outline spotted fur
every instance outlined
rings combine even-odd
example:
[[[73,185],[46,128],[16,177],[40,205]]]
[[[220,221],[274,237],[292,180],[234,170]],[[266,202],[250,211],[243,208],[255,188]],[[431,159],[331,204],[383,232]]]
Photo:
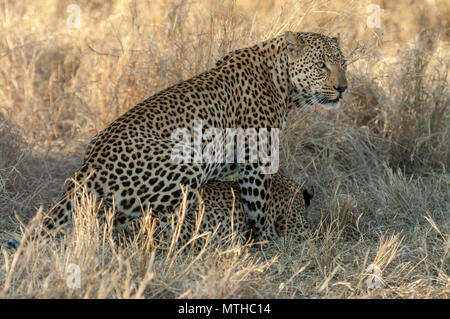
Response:
[[[287,33],[250,47],[232,52],[219,61],[216,67],[194,77],[163,90],[138,104],[113,122],[95,137],[88,148],[88,155],[58,203],[48,214],[45,224],[48,229],[70,223],[73,195],[80,196],[77,185],[82,184],[106,205],[114,205],[123,217],[117,221],[117,227],[125,229],[129,226],[129,221],[141,216],[150,207],[153,215],[163,222],[167,222],[170,215],[179,205],[183,186],[187,186],[189,207],[196,202],[196,195],[203,185],[233,173],[238,172],[239,193],[247,225],[252,228],[255,240],[266,240],[278,237],[277,228],[274,223],[267,222],[267,213],[270,209],[271,175],[262,173],[262,161],[238,163],[235,157],[231,163],[216,163],[176,161],[171,157],[173,150],[178,144],[172,135],[177,129],[184,128],[194,135],[195,121],[202,120],[203,129],[215,128],[223,130],[227,128],[281,129],[289,111],[294,105],[301,106],[317,102],[327,107],[336,107],[347,85],[345,77],[345,61],[339,48],[338,39],[314,33]],[[246,147],[245,159],[250,157]],[[253,143],[250,138],[246,144]]]
[[[250,231],[246,221],[244,209],[241,202],[239,184],[234,181],[214,181],[206,185],[202,190],[202,199],[205,213],[199,228],[199,233],[208,231],[215,232],[220,239],[230,235],[234,232],[243,239],[248,240]],[[265,223],[274,225],[278,238],[290,236],[299,243],[302,239],[305,229],[309,228],[306,209],[309,205],[313,194],[303,187],[292,180],[279,174],[272,175],[272,182],[269,194],[269,204]],[[186,220],[188,229],[180,235],[182,241],[187,242],[194,231],[195,223],[192,217]]]
[[[251,238],[249,228],[246,221],[244,209],[241,202],[239,185],[237,181],[214,181],[205,185],[201,190],[200,209],[196,205],[195,210],[196,214],[184,215],[178,239],[178,245],[182,246],[192,242],[195,233],[200,234],[210,232],[220,239],[229,238],[233,235],[244,242]],[[274,225],[278,239],[289,236],[296,242],[300,242],[305,232],[310,227],[307,219],[307,209],[314,195],[314,191],[309,190],[292,180],[276,172],[272,177],[272,182],[269,194],[269,202],[266,223]],[[174,214],[174,225],[160,225],[156,229],[156,233],[166,238],[172,238],[180,215]],[[123,217],[120,213],[113,216],[118,219]],[[201,247],[205,241],[199,240]],[[136,227],[140,221],[136,218]]]

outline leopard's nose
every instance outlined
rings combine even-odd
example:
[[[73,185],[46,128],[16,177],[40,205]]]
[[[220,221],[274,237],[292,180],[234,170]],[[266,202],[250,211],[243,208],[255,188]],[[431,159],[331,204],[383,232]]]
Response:
[[[342,93],[347,89],[347,85],[341,86],[343,85],[338,85],[340,86],[335,87],[337,86],[334,86],[334,89],[341,93]]]

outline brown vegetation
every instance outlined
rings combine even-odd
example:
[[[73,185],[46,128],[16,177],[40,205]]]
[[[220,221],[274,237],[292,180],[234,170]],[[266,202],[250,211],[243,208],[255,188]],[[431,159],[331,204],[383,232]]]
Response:
[[[348,68],[349,90],[345,93],[341,108],[335,111],[324,111],[317,106],[293,112],[282,138],[281,169],[288,177],[314,185],[315,194],[309,215],[314,228],[301,245],[286,241],[263,252],[234,242],[225,247],[210,243],[198,254],[177,251],[171,246],[154,246],[151,226],[142,228],[140,234],[123,246],[113,241],[109,226],[104,228],[94,219],[95,205],[87,197],[77,210],[78,218],[72,233],[58,241],[36,240],[22,245],[17,252],[3,249],[0,258],[0,297],[103,298],[163,297],[211,298],[449,298],[450,195],[449,50],[450,7],[446,0],[375,1],[381,8],[381,29],[366,27],[368,1],[232,1],[224,0],[115,1],[105,6],[103,1],[72,0],[25,2],[1,0],[0,14],[0,240],[21,239],[20,225],[15,216],[27,223],[38,211],[47,210],[57,199],[65,179],[70,177],[79,165],[89,139],[134,104],[168,86],[212,67],[217,59],[230,50],[247,46],[289,30],[340,34],[344,51],[351,63]],[[67,24],[69,4],[78,4],[81,9],[81,28],[70,28]],[[81,288],[71,288],[66,284],[72,273],[71,263],[80,267]],[[374,270],[372,263],[381,271],[381,287],[370,288],[367,281]]]

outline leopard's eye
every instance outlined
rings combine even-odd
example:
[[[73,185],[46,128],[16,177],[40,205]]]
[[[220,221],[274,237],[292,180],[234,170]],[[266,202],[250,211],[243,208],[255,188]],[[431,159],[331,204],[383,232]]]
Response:
[[[325,64],[322,62],[317,62],[316,64],[318,67],[323,69],[324,67],[325,69]]]
[[[341,65],[342,65],[342,67],[346,66],[346,62],[347,62],[344,58]]]

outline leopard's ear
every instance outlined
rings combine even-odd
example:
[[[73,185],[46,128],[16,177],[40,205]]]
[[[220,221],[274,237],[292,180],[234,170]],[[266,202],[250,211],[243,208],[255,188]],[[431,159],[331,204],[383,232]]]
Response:
[[[340,35],[338,32],[336,36],[331,39],[336,42],[337,45],[340,49]]]
[[[290,32],[292,31],[287,31],[285,35],[285,39],[287,44],[287,51],[290,58],[294,58],[294,59],[300,56],[303,50],[306,46],[306,44],[303,40],[298,38],[296,33]]]

